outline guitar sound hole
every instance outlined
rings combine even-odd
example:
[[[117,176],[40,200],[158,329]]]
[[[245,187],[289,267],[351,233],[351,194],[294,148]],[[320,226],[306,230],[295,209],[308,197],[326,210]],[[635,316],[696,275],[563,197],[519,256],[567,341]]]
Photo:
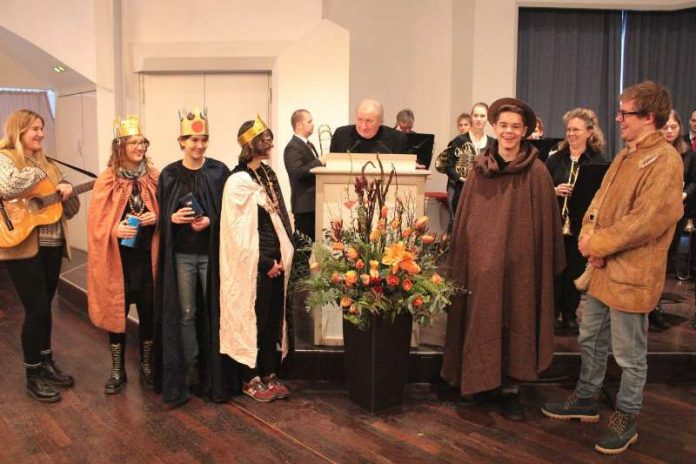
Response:
[[[38,198],[33,198],[27,201],[27,209],[32,213],[36,213],[42,209],[44,208],[43,202]]]

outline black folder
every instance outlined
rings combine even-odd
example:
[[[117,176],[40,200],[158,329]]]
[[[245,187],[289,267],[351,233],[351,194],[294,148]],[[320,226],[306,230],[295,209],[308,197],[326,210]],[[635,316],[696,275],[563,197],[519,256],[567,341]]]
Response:
[[[407,147],[406,154],[416,154],[418,163],[429,168],[433,156],[434,138],[434,134],[425,134],[412,132],[410,133],[405,133],[407,140]]]

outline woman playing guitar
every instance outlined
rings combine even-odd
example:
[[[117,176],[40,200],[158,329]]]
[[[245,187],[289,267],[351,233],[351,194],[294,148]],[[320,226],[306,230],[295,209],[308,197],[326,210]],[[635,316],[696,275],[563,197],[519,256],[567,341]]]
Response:
[[[61,396],[56,387],[71,387],[74,383],[73,377],[61,371],[53,360],[51,346],[51,330],[52,326],[51,303],[56,290],[63,254],[69,257],[66,218],[63,214],[56,222],[35,228],[26,239],[14,247],[0,248],[0,260],[8,262],[7,268],[25,311],[25,318],[22,330],[22,344],[27,380],[26,386],[29,396],[41,402],[60,402]],[[72,194],[72,185],[65,181],[62,174],[55,164],[47,160],[43,152],[44,120],[40,115],[29,110],[18,110],[9,115],[4,126],[4,136],[0,141],[0,200],[4,202],[16,198],[46,178],[52,181],[64,201]]]

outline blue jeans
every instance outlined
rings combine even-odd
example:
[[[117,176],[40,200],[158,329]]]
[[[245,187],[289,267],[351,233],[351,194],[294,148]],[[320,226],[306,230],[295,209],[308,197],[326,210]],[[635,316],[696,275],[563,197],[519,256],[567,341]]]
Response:
[[[182,341],[185,359],[189,363],[193,362],[198,354],[198,344],[196,332],[197,287],[200,283],[202,296],[206,298],[206,288],[208,261],[208,255],[175,253],[177,280],[177,286],[181,311],[180,320]]]
[[[630,313],[612,309],[594,297],[587,295],[578,341],[581,348],[582,363],[579,380],[575,390],[578,397],[583,398],[595,397],[601,388],[606,371],[608,352],[612,350],[616,361],[622,370],[620,386],[616,401],[616,408],[626,413],[637,414],[641,410],[643,398],[643,388],[646,382],[647,372],[647,344],[648,322],[647,314],[637,313]]]

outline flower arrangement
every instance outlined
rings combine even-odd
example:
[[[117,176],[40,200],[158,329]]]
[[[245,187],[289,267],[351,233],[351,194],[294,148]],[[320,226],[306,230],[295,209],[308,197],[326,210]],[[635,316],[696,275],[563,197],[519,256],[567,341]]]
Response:
[[[385,204],[390,187],[396,175],[394,169],[386,179],[382,164],[377,155],[381,175],[369,181],[364,171],[372,162],[367,162],[354,182],[355,199],[349,198],[344,204],[351,212],[351,220],[346,226],[342,218],[332,219],[330,228],[324,230],[324,243],[314,245],[309,276],[304,279],[302,286],[309,291],[308,308],[335,302],[342,310],[344,318],[361,328],[367,328],[372,315],[393,320],[399,315],[407,311],[418,324],[428,324],[433,316],[444,311],[450,304],[450,300],[456,289],[453,283],[436,272],[438,259],[446,252],[447,244],[446,235],[439,238],[428,230],[428,216],[415,218],[414,207],[397,196],[394,206],[390,209]]]

